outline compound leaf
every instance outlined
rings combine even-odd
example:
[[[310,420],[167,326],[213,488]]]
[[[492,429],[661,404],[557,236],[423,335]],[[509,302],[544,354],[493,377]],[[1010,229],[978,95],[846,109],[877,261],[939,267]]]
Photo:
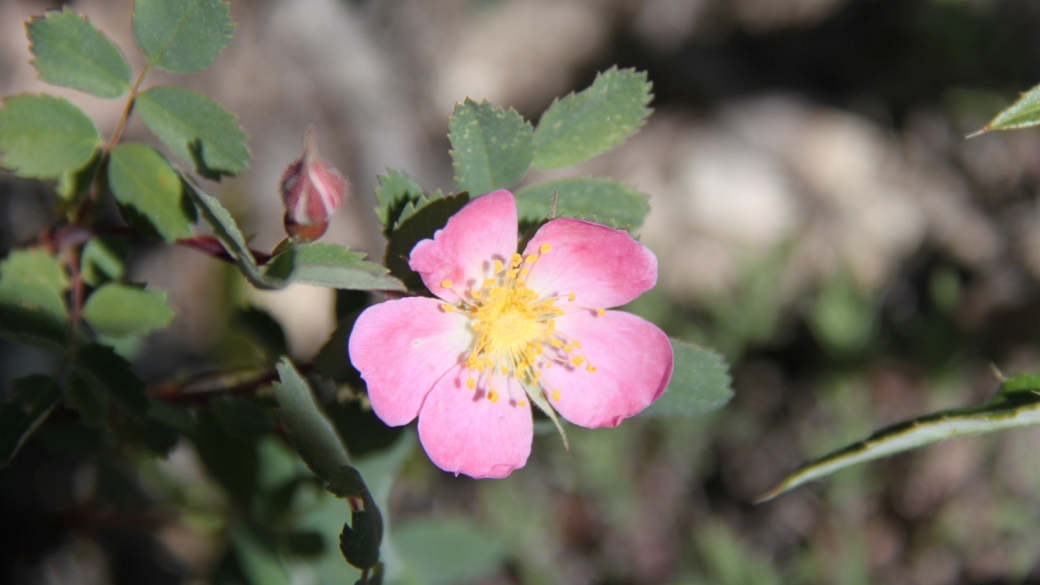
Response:
[[[113,194],[118,202],[133,209],[147,219],[164,240],[171,243],[177,239],[192,236],[192,219],[185,210],[181,180],[170,166],[168,161],[154,148],[140,143],[122,143],[111,152],[108,167],[108,181]]]
[[[166,292],[144,290],[130,285],[119,283],[108,283],[97,289],[87,300],[83,308],[83,317],[100,336],[119,338],[129,336],[144,335],[166,327],[176,314],[168,304]]]
[[[549,217],[552,209],[553,194],[557,193],[556,217],[574,217],[587,219],[615,227],[633,230],[639,227],[650,209],[647,196],[628,186],[613,180],[595,177],[579,177],[553,180],[523,188],[515,194],[519,219],[523,221],[537,223]]]
[[[231,40],[235,27],[230,17],[229,3],[219,0],[136,0],[134,4],[132,27],[134,39],[151,64],[177,73],[189,73],[202,71],[220,56]]]
[[[449,125],[456,184],[459,190],[469,191],[472,196],[478,196],[498,189],[510,187],[522,178],[530,166],[534,155],[534,134],[531,126],[513,109],[506,110],[491,105],[486,100],[480,103],[467,99],[463,104],[457,104],[453,115],[449,120]]]
[[[2,99],[3,108],[0,112],[0,152],[3,156],[2,166],[25,178],[53,179],[59,177],[63,172],[80,168],[88,163],[101,143],[101,138],[92,119],[80,109],[64,98],[45,94],[19,94]]]

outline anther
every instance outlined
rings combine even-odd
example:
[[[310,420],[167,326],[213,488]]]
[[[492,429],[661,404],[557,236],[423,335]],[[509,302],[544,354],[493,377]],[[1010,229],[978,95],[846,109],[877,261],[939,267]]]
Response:
[[[575,366],[579,366],[584,362],[584,358],[580,356],[575,356],[571,361],[571,363]]]
[[[605,315],[605,310],[603,309],[597,309],[597,311],[598,315],[602,317],[603,316]]]
[[[538,260],[538,255],[536,254],[531,254],[526,257],[525,262],[529,264],[532,264]]]
[[[501,260],[496,259],[494,262],[494,270],[496,274],[502,272],[503,268],[504,268],[503,263]]]
[[[570,302],[574,302],[576,298],[576,296],[574,292],[570,292],[568,296],[568,301]]]
[[[525,408],[526,406],[526,401],[522,400],[520,400],[518,404],[519,407],[521,408]]]
[[[552,391],[552,398],[553,400],[558,402],[560,399],[560,395],[561,397],[560,391],[557,389]]]
[[[487,396],[488,400],[493,404],[497,403],[499,399],[499,396],[497,391],[493,389],[489,389]]]
[[[586,369],[589,373],[593,373],[593,374],[597,373],[598,369],[590,364],[591,365],[587,365]]]
[[[444,280],[441,284],[441,288],[449,289],[453,288],[453,282],[450,280]]]
[[[514,253],[511,257],[511,264],[514,269],[522,262],[522,255],[518,253]]]
[[[472,390],[474,389],[476,384],[474,379],[472,378],[468,378],[466,384],[468,389]]]
[[[545,254],[551,250],[551,244],[547,243],[545,243],[540,246],[539,250],[541,254]]]
[[[446,303],[443,303],[441,306],[443,310],[444,310],[449,313],[454,313],[456,309],[455,308],[454,306]]]
[[[507,367],[503,365],[500,369],[501,369],[501,373],[504,375],[508,375],[508,369]]]

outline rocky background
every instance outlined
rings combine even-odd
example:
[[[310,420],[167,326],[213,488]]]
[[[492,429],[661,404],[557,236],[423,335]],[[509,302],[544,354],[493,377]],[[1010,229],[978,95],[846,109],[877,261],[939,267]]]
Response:
[[[386,167],[402,168],[429,190],[452,189],[446,122],[455,102],[468,97],[514,107],[532,121],[552,102],[614,64],[646,70],[655,86],[655,113],[644,130],[608,156],[566,173],[609,175],[650,194],[652,210],[640,234],[661,262],[660,286],[630,307],[675,335],[718,349],[731,363],[737,397],[713,417],[665,424],[635,418],[613,431],[572,431],[569,454],[552,434],[538,437],[529,467],[503,481],[475,482],[441,473],[415,453],[391,493],[391,518],[465,515],[502,544],[504,560],[472,578],[474,583],[766,583],[1040,583],[1040,429],[957,440],[850,470],[757,507],[749,503],[802,461],[870,433],[871,429],[935,409],[982,402],[998,387],[992,367],[1011,374],[1040,369],[1040,130],[965,137],[1040,80],[1040,4],[1023,0],[232,0],[237,37],[216,65],[200,75],[154,77],[206,91],[236,113],[251,139],[252,169],[211,187],[253,233],[255,247],[270,248],[282,237],[277,177],[299,153],[304,126],[316,124],[323,153],[351,178],[354,193],[325,238],[382,255],[372,187]],[[91,506],[108,469],[102,461],[55,456],[47,445],[32,444],[0,479],[0,574],[17,583],[208,583],[224,546],[214,532],[192,524],[147,483],[147,466],[116,473],[143,505],[130,515]],[[228,308],[253,303],[280,320],[296,358],[309,359],[335,326],[334,291],[300,286],[276,293],[252,292],[220,264],[187,250],[156,247],[135,256],[134,277],[169,292],[180,316],[144,348],[136,366],[148,382],[236,360]],[[0,94],[44,90],[30,66],[22,22],[60,2],[0,1]],[[0,173],[0,253],[46,226],[53,197],[43,187]],[[115,40],[139,70],[129,26],[131,0],[83,0],[69,3]],[[0,342],[0,383],[52,366],[45,355]],[[211,485],[186,444],[165,465],[197,486]],[[123,105],[67,92],[109,132]],[[147,136],[139,121],[128,137]]]

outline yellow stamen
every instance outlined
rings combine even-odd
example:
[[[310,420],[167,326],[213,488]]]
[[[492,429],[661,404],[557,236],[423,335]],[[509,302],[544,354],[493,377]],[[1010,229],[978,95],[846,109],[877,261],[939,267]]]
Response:
[[[550,251],[552,246],[548,243],[545,243],[540,246],[539,250],[541,254],[545,254]]]
[[[488,288],[492,287],[495,283],[494,279],[488,278],[490,279],[485,279],[482,284],[482,288]]]
[[[576,298],[576,296],[574,292],[570,292],[568,296],[568,301],[570,302],[574,302]]]
[[[550,339],[550,344],[554,347],[558,348],[563,347],[564,343],[561,341],[557,339]]]
[[[444,280],[441,284],[441,288],[449,289],[453,288],[453,282],[450,280]]]
[[[583,358],[579,356],[575,356],[571,361],[571,363],[575,366],[579,366],[584,362],[584,358]]]
[[[500,367],[502,375],[508,375],[508,368],[504,365]]]
[[[560,396],[561,396],[560,392],[557,388],[557,390],[553,390],[552,394],[552,398],[553,400],[558,402],[560,400]]]
[[[468,378],[466,384],[468,389],[472,390],[475,389],[476,381],[472,378]]]
[[[497,391],[493,389],[489,389],[487,396],[488,400],[493,404],[497,403],[499,399],[499,395]]]
[[[526,406],[526,401],[522,400],[520,400],[518,404],[519,407],[521,408],[525,408]]]
[[[442,309],[449,313],[454,313],[456,310],[454,306],[447,303],[442,303],[441,308],[442,306]]]
[[[494,270],[496,274],[502,272],[503,268],[504,268],[503,263],[501,260],[496,259],[494,262]]]
[[[518,253],[514,253],[511,257],[511,267],[516,268],[522,261],[522,255]]]
[[[597,373],[598,369],[590,364],[586,368],[587,371],[594,374]]]
[[[603,316],[605,315],[605,310],[603,309],[597,309],[597,311],[598,315],[602,317]]]
[[[525,259],[525,263],[532,264],[537,261],[539,256],[536,254],[530,254],[532,255],[528,255]]]
[[[572,344],[575,348],[580,349],[582,347],[579,341],[580,340],[575,339],[573,341],[572,339]]]

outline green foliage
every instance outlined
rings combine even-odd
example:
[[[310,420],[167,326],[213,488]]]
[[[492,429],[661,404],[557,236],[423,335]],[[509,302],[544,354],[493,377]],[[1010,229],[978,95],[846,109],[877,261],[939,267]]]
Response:
[[[632,231],[639,227],[650,209],[647,196],[630,187],[613,180],[595,177],[558,179],[526,187],[515,193],[519,217],[522,222],[537,223],[548,218],[552,209],[553,192],[557,193],[556,217],[577,217]]]
[[[31,62],[42,80],[52,84],[77,89],[98,97],[110,99],[117,98],[130,90],[131,76],[130,68],[121,52],[105,35],[92,26],[86,18],[65,7],[62,11],[49,11],[42,17],[32,18],[26,26],[34,58]]]
[[[32,375],[15,380],[12,386],[12,399],[0,405],[0,467],[6,466],[28,438],[39,426],[54,407],[61,396],[57,381],[50,377],[41,375]]]
[[[269,277],[284,279],[296,283],[342,289],[362,290],[397,291],[405,290],[404,286],[398,279],[388,275],[389,270],[380,265],[365,261],[366,254],[337,245],[320,243],[296,243],[271,260],[265,273]]]
[[[860,292],[847,271],[842,271],[827,281],[823,286],[809,316],[809,322],[824,348],[838,354],[852,353],[860,350],[867,346],[875,331],[875,302],[871,297]]]
[[[86,191],[94,181],[98,170],[101,156],[101,150],[97,149],[85,165],[77,169],[69,169],[62,172],[54,191],[65,201],[73,201],[77,195]]]
[[[644,411],[643,415],[658,418],[685,417],[702,415],[723,407],[732,397],[731,378],[724,360],[719,354],[695,345],[672,339],[674,367],[671,381],[662,396]]]
[[[973,407],[940,411],[889,426],[877,431],[864,440],[835,451],[805,465],[788,476],[776,487],[758,498],[759,502],[766,501],[798,486],[855,464],[876,459],[946,439],[969,434],[985,433],[1028,425],[1040,424],[1040,376],[1029,374],[1004,380],[998,393],[984,405]]]
[[[315,400],[309,385],[298,372],[289,359],[283,357],[276,367],[280,381],[274,384],[275,394],[281,408],[277,414],[285,426],[294,445],[312,471],[327,482],[331,483],[341,467],[350,466],[350,458],[338,434]]]
[[[480,103],[467,99],[463,104],[457,104],[453,115],[449,120],[449,136],[453,149],[451,153],[454,162],[455,182],[459,190],[469,192],[473,197],[500,189],[510,187],[522,178],[530,166],[534,155],[534,134],[531,126],[513,109],[506,110],[489,104],[486,100]]]
[[[742,545],[738,536],[723,524],[716,521],[700,531],[696,538],[698,556],[712,578],[708,583],[715,585],[780,585],[783,581],[773,568],[767,559],[759,557]]]
[[[136,110],[142,121],[180,158],[193,166],[201,176],[217,179],[223,174],[235,175],[248,167],[250,155],[245,145],[246,135],[237,124],[235,116],[228,112],[217,102],[198,92],[175,86],[155,86],[138,95],[135,102]]]
[[[237,310],[232,317],[232,322],[236,327],[249,335],[263,350],[272,364],[283,355],[288,354],[288,348],[284,331],[279,323],[267,312],[255,307],[250,307]]]
[[[65,406],[77,412],[82,422],[89,427],[106,432],[110,409],[109,395],[96,385],[90,383],[77,373],[74,372],[70,377],[65,391]]]
[[[375,190],[378,206],[374,209],[384,228],[384,234],[389,237],[399,222],[414,214],[417,209],[426,205],[429,201],[422,188],[402,172],[394,169],[388,169],[387,175],[378,176],[378,185]]]
[[[19,94],[3,98],[3,108],[0,112],[0,152],[3,156],[3,167],[25,178],[53,179],[59,177],[64,171],[82,168],[92,157],[101,143],[101,138],[91,118],[65,98],[44,94]]]
[[[350,525],[344,524],[340,537],[340,549],[345,559],[352,565],[358,568],[367,569],[376,566],[379,560],[384,528],[381,513],[366,488],[362,499],[363,507],[352,512]]]
[[[652,111],[648,106],[652,98],[652,85],[647,79],[646,73],[629,69],[619,70],[615,67],[598,75],[592,86],[581,92],[554,102],[542,116],[534,135],[536,147],[533,166],[545,170],[557,169],[585,162],[619,145],[643,125]]]
[[[408,258],[415,245],[421,240],[433,237],[435,231],[444,227],[450,217],[465,205],[469,200],[469,193],[463,192],[456,195],[444,197],[431,201],[406,220],[402,221],[391,237],[387,247],[385,263],[391,275],[401,280],[410,291],[424,291],[425,287],[420,276],[408,266]]]
[[[11,341],[28,345],[55,352],[64,352],[68,339],[65,321],[43,310],[23,307],[19,304],[13,304],[0,300],[0,337]]]
[[[69,281],[63,266],[57,259],[41,249],[13,250],[0,265],[0,302],[17,306],[26,309],[38,309],[51,315],[63,322],[69,317],[63,293],[69,289]]]
[[[89,297],[83,308],[83,317],[99,335],[116,338],[129,336],[144,335],[166,327],[176,314],[167,302],[167,293],[163,292],[143,290],[134,286],[118,283],[110,283],[102,286]]]
[[[269,433],[273,430],[273,426],[265,410],[255,401],[236,396],[220,396],[210,401],[210,407],[215,420],[229,436],[242,440],[252,440]]]
[[[505,549],[496,539],[484,534],[468,523],[460,519],[426,519],[411,522],[394,530],[393,540],[399,554],[404,561],[414,582],[424,585],[446,585],[472,581],[500,565],[505,558]]]
[[[214,235],[218,239],[247,280],[254,286],[260,289],[275,289],[282,288],[288,284],[287,280],[267,276],[261,272],[256,260],[250,251],[243,235],[235,220],[224,206],[215,198],[202,191],[189,177],[182,175],[185,192],[195,205],[202,218],[210,227]]]
[[[1040,86],[1036,86],[1018,99],[1015,103],[1002,111],[996,116],[982,129],[972,136],[994,130],[1002,130],[1028,128],[1040,124]]]
[[[96,287],[107,280],[116,280],[121,279],[125,271],[123,260],[117,255],[98,237],[92,237],[81,251],[80,270],[81,277],[86,284]]]
[[[229,3],[219,0],[135,0],[132,21],[133,36],[138,46],[148,59],[148,63],[177,73],[189,73],[202,71],[221,55],[233,36],[236,25],[231,21]]]
[[[137,143],[123,143],[111,152],[108,168],[108,180],[114,197],[121,204],[132,208],[145,217],[163,239],[168,242],[192,236],[192,221],[185,209],[182,185],[180,179],[163,156],[152,147]]]
[[[122,411],[141,424],[146,420],[150,405],[145,385],[132,371],[129,363],[110,348],[99,344],[88,344],[77,350],[74,362],[76,370],[86,384],[90,385],[97,391],[106,394]]]

